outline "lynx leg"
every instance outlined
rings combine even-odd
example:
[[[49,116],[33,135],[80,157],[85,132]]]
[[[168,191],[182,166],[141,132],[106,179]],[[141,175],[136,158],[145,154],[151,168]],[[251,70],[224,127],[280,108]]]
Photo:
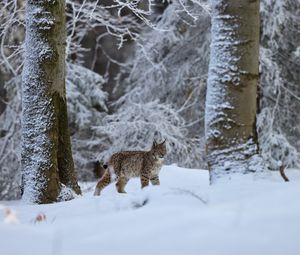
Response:
[[[111,177],[109,171],[106,170],[104,174],[97,184],[94,192],[94,196],[99,196],[103,188],[104,188],[109,185],[111,181]]]
[[[124,189],[128,181],[128,179],[124,177],[119,177],[119,178],[116,184],[117,191],[120,193],[126,193],[126,191]]]
[[[160,185],[160,181],[158,175],[153,176],[150,180],[152,185]]]
[[[149,178],[147,176],[143,175],[141,175],[141,187],[143,188],[149,185]]]

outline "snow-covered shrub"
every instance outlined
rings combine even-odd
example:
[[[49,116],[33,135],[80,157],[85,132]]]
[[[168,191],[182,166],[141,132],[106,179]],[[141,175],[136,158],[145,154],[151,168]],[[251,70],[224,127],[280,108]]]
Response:
[[[102,87],[105,81],[103,77],[96,73],[88,69],[78,65],[68,64],[67,75],[67,90],[68,110],[69,124],[70,128],[73,154],[76,168],[79,179],[89,179],[93,178],[93,173],[88,165],[91,162],[95,162],[97,159],[97,152],[104,150],[104,135],[98,136],[93,129],[94,126],[101,126],[103,117],[106,115],[107,109],[106,103],[107,97],[107,93],[102,91]]]
[[[279,128],[273,128],[271,123],[274,122],[270,108],[265,107],[259,115],[257,121],[258,130],[259,134],[260,150],[270,169],[275,170],[279,170],[279,167],[282,165],[286,167],[296,167],[300,166],[300,153],[295,146],[292,145],[284,134],[285,132],[280,130]]]
[[[157,99],[156,101],[144,103],[135,103],[129,104],[112,115],[105,116],[103,125],[96,128],[97,132],[100,136],[104,133],[110,140],[112,144],[105,150],[99,153],[98,158],[105,162],[110,155],[119,150],[135,150],[139,149],[144,150],[149,150],[154,140],[161,141],[166,139],[168,152],[167,156],[166,163],[180,162],[184,164],[188,165],[190,161],[199,161],[199,159],[203,153],[194,153],[199,150],[200,139],[196,137],[192,139],[185,139],[188,135],[187,124],[186,122],[171,105],[159,103]]]
[[[261,82],[260,91],[261,113],[259,114],[257,123],[262,153],[264,157],[269,163],[271,169],[278,170],[278,163],[288,167],[300,167],[300,116],[299,112],[300,102],[300,78],[299,65],[300,57],[297,53],[299,48],[300,35],[299,30],[300,0],[295,0],[280,1],[272,0],[266,0],[261,2],[262,22],[261,55]]]

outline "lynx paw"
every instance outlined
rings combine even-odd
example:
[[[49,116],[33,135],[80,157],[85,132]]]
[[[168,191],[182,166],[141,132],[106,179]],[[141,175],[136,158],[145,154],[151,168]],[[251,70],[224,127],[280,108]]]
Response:
[[[100,196],[100,189],[99,188],[95,188],[94,195],[95,196]]]

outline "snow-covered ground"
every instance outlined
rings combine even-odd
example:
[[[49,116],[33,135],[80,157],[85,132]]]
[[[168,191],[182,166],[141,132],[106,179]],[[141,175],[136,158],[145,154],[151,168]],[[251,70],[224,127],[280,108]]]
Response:
[[[299,240],[300,232],[300,171],[294,170],[285,171],[292,181],[286,184],[277,173],[273,173],[263,179],[237,177],[229,182],[219,183],[213,186],[208,186],[208,171],[185,169],[174,166],[164,166],[161,173],[161,186],[156,187],[151,186],[141,191],[138,179],[130,180],[126,188],[128,194],[117,194],[113,184],[105,189],[100,197],[92,197],[92,183],[81,185],[86,192],[83,196],[71,201],[47,205],[25,205],[18,201],[10,202],[1,202],[0,219],[0,254],[7,255],[68,255],[98,254],[103,255],[144,255],[149,254],[154,255],[235,255],[270,255],[281,255],[300,254],[300,244]],[[35,220],[39,214],[42,221]]]

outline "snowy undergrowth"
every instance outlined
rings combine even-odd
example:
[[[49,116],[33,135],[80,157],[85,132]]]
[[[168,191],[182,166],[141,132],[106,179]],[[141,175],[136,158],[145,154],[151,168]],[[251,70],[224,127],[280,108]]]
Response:
[[[92,197],[94,183],[87,183],[81,186],[86,191],[84,195],[75,200],[48,205],[24,205],[18,201],[6,202],[5,207],[0,207],[0,241],[1,253],[10,255],[27,254],[33,255],[38,254],[102,254],[106,255],[113,254],[176,254],[180,255],[247,254],[300,254],[298,239],[300,231],[300,203],[298,197],[300,189],[300,172],[295,170],[286,171],[292,182],[284,183],[278,173],[274,172],[262,179],[254,179],[249,175],[245,179],[240,175],[234,176],[231,181],[221,182],[216,185],[208,186],[208,171],[184,169],[174,166],[164,166],[161,173],[161,187],[149,187],[141,191],[138,179],[131,180],[126,188],[128,194],[117,194],[113,184],[106,188],[100,197]]]

